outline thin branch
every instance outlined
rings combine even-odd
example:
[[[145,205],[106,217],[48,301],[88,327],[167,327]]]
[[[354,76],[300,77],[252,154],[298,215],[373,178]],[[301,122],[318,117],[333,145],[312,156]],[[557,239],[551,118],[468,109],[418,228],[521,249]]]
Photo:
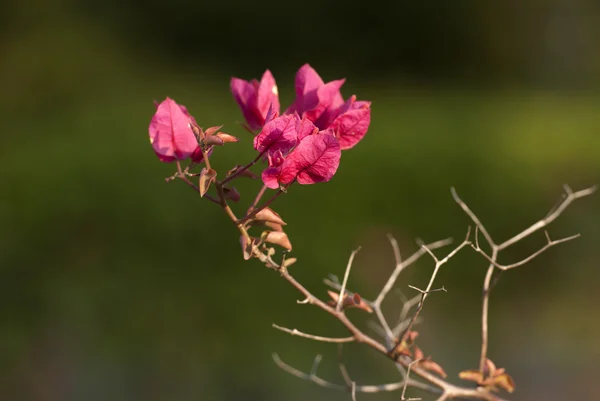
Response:
[[[498,253],[551,223],[576,199],[593,194],[597,190],[597,186],[593,186],[583,190],[573,192],[569,186],[565,185],[564,190],[565,192],[557,205],[553,207],[545,217],[511,238],[500,244],[496,244],[477,216],[471,210],[458,196],[455,189],[451,187],[451,192],[453,197],[456,202],[476,225],[476,236],[474,249],[485,256],[490,263],[484,281],[482,303],[482,341],[479,368],[482,373],[485,368],[489,338],[488,328],[489,300],[492,282],[493,274],[496,267],[502,270],[505,270],[519,266],[528,262],[550,247],[551,240],[546,232],[548,244],[543,248],[522,261],[516,264],[505,266],[498,265],[497,261]],[[482,251],[479,245],[478,236],[480,230],[491,248],[491,256]],[[559,241],[557,243],[574,239],[570,237]]]
[[[447,256],[440,260],[437,259],[430,249],[427,248],[426,245],[421,245],[432,257],[436,262],[434,270],[430,278],[430,280],[426,288],[422,293],[421,298],[416,310],[411,319],[403,334],[399,343],[406,341],[408,335],[410,331],[421,311],[423,307],[424,302],[432,288],[434,282],[440,268],[444,264],[458,252],[463,248],[471,243],[469,239],[470,235],[470,226],[469,228],[464,241],[458,246],[450,252]]]
[[[487,254],[480,248],[476,245],[472,245],[473,249],[484,256],[488,261],[500,270],[504,271],[518,267],[526,264],[553,246],[569,241],[573,240],[581,236],[578,234],[557,240],[551,240],[548,233],[546,232],[547,244],[540,249],[524,259],[518,262],[508,265],[502,265],[497,263],[493,257]]]
[[[241,218],[234,223],[238,224],[241,224],[249,220],[262,210],[267,207],[280,196],[285,193],[287,192],[287,187],[289,187],[289,184],[285,189],[281,189],[281,188],[270,198],[264,203],[261,206],[254,209],[245,216]]]
[[[489,245],[493,248],[495,244],[487,230],[476,215],[472,211],[459,197],[454,187],[451,187],[451,194],[455,201],[464,211],[471,219],[482,233],[486,239]]]
[[[392,330],[394,337],[400,335],[408,326],[410,319],[406,320],[411,309],[415,306],[420,302],[421,296],[417,295],[412,298],[408,300],[404,301],[396,326]],[[416,324],[419,320],[417,318]]]
[[[338,349],[338,366],[343,379],[347,386],[350,387],[355,386],[355,382],[352,380],[344,363],[343,362],[343,344],[339,344]]]
[[[255,197],[255,198],[248,210],[248,212],[250,212],[254,210],[258,204],[260,200],[265,193],[268,188],[266,185],[263,185]]]
[[[188,186],[192,188],[195,192],[200,193],[199,187],[189,180],[182,168],[179,160],[176,163],[178,171],[171,177],[167,178],[167,182],[168,182],[175,178],[178,178],[185,182]],[[220,205],[220,201],[208,194],[206,194],[202,197],[216,204]]]
[[[345,290],[351,269],[355,256],[361,248],[359,247],[351,253],[345,272],[336,307],[336,311],[340,311],[341,310],[342,302],[343,304]]]
[[[313,340],[322,342],[337,343],[346,343],[354,341],[354,337],[350,336],[350,337],[335,338],[331,337],[325,337],[308,334],[297,330],[298,329],[291,329],[273,324],[272,323],[272,327],[279,330],[287,333],[293,336],[297,336]]]
[[[377,297],[372,303],[378,307],[395,284],[398,277],[403,270],[415,262],[426,253],[425,249],[421,246],[418,251],[414,252],[409,258],[403,261],[399,261],[399,258],[396,259],[396,266],[386,283]],[[452,238],[437,241],[426,245],[426,248],[430,250],[437,249],[448,245],[452,243]],[[394,249],[394,243],[390,240]]]
[[[407,388],[408,382],[409,381],[405,379],[405,381],[402,392],[401,397],[401,401],[416,401],[422,399],[420,398],[405,398],[405,393]],[[408,365],[407,369],[406,378],[409,378],[411,369],[414,364],[419,362],[423,358],[419,358],[419,359],[414,360]]]
[[[558,218],[567,207],[575,200],[592,194],[597,190],[597,186],[593,186],[576,192],[573,192],[569,186],[565,185],[564,189],[567,196],[564,199],[555,209],[553,212],[513,237],[498,245],[498,250],[500,251],[507,248],[548,225]]]
[[[311,376],[317,376],[317,371],[319,366],[322,359],[322,355],[321,354],[317,354],[314,359],[313,364],[311,368]]]
[[[323,379],[317,376],[303,372],[282,361],[278,354],[274,353],[273,352],[272,357],[276,365],[283,370],[299,378],[310,381],[320,386],[327,388],[344,391],[348,390],[347,386],[336,384]],[[355,392],[360,393],[368,393],[391,392],[402,389],[404,385],[404,381],[399,382],[376,385],[355,385]],[[418,388],[423,390],[435,392],[436,389],[415,380],[410,379],[408,385],[412,387]]]
[[[263,156],[266,152],[264,151],[258,154],[251,162],[244,166],[240,168],[232,174],[225,178],[222,183],[224,185],[236,178],[241,174],[257,163]]]

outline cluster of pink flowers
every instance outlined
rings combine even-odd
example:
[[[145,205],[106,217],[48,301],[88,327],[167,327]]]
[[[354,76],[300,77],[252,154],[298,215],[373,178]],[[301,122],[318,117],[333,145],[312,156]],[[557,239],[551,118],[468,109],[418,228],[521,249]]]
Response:
[[[232,77],[230,85],[234,97],[241,109],[249,130],[258,133],[254,139],[254,148],[264,156],[268,164],[261,177],[268,188],[276,188],[296,182],[307,184],[329,181],[338,169],[342,150],[349,149],[356,145],[366,134],[370,124],[370,101],[357,101],[355,95],[344,101],[340,91],[345,79],[325,83],[312,67],[306,64],[297,71],[295,82],[296,98],[292,105],[281,114],[276,82],[269,70],[265,71],[260,82],[256,80],[248,81]],[[197,163],[201,160],[198,141],[192,129],[196,122],[183,107],[168,98],[158,106],[149,128],[151,143],[160,160],[167,162],[190,158]]]

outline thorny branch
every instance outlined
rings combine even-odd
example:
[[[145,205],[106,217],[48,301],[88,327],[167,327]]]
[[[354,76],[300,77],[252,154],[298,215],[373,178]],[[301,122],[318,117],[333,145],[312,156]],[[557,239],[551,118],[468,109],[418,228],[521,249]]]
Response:
[[[578,235],[555,240],[546,232],[547,245],[523,260],[509,265],[502,265],[497,262],[498,253],[551,223],[576,199],[589,195],[595,191],[595,187],[575,192],[565,185],[566,195],[560,204],[545,217],[520,233],[500,244],[496,244],[480,220],[452,189],[454,199],[476,225],[475,244],[470,243],[470,229],[463,242],[441,259],[436,257],[432,250],[451,244],[450,238],[426,245],[421,243],[419,250],[403,261],[396,239],[389,236],[396,263],[395,267],[387,281],[373,301],[362,299],[375,313],[384,337],[383,344],[362,331],[346,316],[343,301],[353,293],[346,288],[356,250],[352,253],[346,268],[342,284],[329,282],[333,286],[340,290],[337,302],[331,305],[317,298],[291,275],[284,263],[279,264],[272,259],[272,253],[253,245],[250,254],[275,271],[304,297],[298,303],[316,306],[338,320],[349,332],[351,336],[338,338],[313,335],[276,325],[272,326],[289,334],[317,341],[342,344],[348,342],[362,343],[392,360],[402,376],[401,382],[379,385],[359,385],[351,379],[344,364],[340,361],[339,366],[345,385],[336,384],[321,378],[316,374],[322,356],[317,355],[310,373],[304,373],[283,362],[277,354],[273,354],[274,362],[283,370],[293,375],[327,388],[349,391],[354,401],[357,393],[371,393],[402,390],[401,401],[417,400],[405,397],[407,387],[422,389],[434,394],[440,394],[438,400],[457,399],[473,399],[489,401],[504,401],[484,386],[473,388],[457,386],[421,367],[421,358],[413,358],[406,354],[397,354],[394,347],[405,342],[418,319],[426,298],[434,290],[433,285],[440,268],[462,249],[468,245],[481,254],[490,262],[484,282],[482,321],[482,347],[480,371],[485,369],[488,338],[487,327],[490,283],[495,269],[508,270],[524,265],[551,247],[576,238]],[[425,254],[429,254],[436,264],[427,286],[424,290],[412,287],[420,292],[419,296],[404,303],[399,322],[392,329],[381,309],[382,303],[395,284],[401,272]],[[218,199],[204,195],[209,200],[220,205],[244,237],[251,243],[252,239],[247,230],[247,223],[260,211],[285,192],[285,188],[281,189],[259,208],[257,204],[265,191],[264,186],[255,199],[246,216],[238,219],[228,204],[223,188],[225,183],[237,177],[232,176],[224,181],[215,181]],[[171,179],[178,178],[198,192],[198,187],[189,180],[179,164],[178,171]],[[480,248],[478,236],[480,231],[492,250],[490,256]],[[409,319],[409,312],[416,304],[416,308]],[[256,160],[243,167],[250,168]],[[420,379],[411,378],[411,373]]]
[[[504,271],[524,265],[551,247],[558,244],[577,238],[579,234],[561,239],[552,241],[547,231],[545,233],[547,241],[546,245],[523,260],[509,265],[500,265],[497,261],[499,252],[511,246],[534,233],[546,227],[562,214],[563,211],[575,200],[592,194],[597,190],[597,186],[593,186],[579,191],[573,192],[569,185],[563,185],[564,193],[557,206],[550,211],[546,216],[519,233],[499,244],[494,241],[488,231],[474,212],[460,198],[454,188],[451,188],[451,193],[455,201],[476,225],[476,244],[472,245],[475,250],[483,255],[490,263],[484,279],[483,289],[482,310],[482,339],[479,369],[482,375],[485,369],[489,339],[488,330],[488,321],[489,299],[493,274],[496,268]],[[486,254],[479,246],[478,237],[477,232],[481,232],[491,249],[491,255]]]

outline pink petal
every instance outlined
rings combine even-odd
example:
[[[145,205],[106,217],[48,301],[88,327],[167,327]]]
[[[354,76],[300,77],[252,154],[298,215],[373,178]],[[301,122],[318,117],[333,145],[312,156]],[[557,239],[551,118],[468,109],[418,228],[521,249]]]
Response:
[[[324,129],[332,122],[338,110],[344,103],[340,90],[346,79],[332,81],[327,83],[317,89],[317,103],[314,107],[305,109],[304,116],[316,123],[319,128]],[[322,117],[325,121],[319,121]]]
[[[318,88],[324,85],[324,82],[319,75],[309,64],[304,64],[297,72],[295,80],[296,100],[297,110],[300,114],[306,110],[309,110],[317,106],[318,102],[318,97],[317,92]]]
[[[193,119],[184,107],[180,106],[170,98],[167,98],[159,104],[149,126],[149,133],[151,143],[155,152],[159,157],[161,161],[169,162],[176,159],[183,160],[190,156],[195,150],[198,145],[197,140],[190,126],[190,120]]]
[[[278,95],[278,89],[274,78],[271,72],[267,68],[261,79],[258,90],[256,106],[262,118],[265,120],[269,112],[278,114],[280,110],[280,105]]]
[[[270,71],[266,70],[261,79],[260,84],[257,80],[247,81],[237,78],[231,78],[230,87],[236,101],[241,109],[249,127],[253,130],[259,129],[263,126],[270,116],[279,114],[280,108],[277,86],[274,78]]]
[[[251,82],[233,77],[230,82],[230,88],[234,97],[240,108],[250,128],[254,130],[259,129],[262,125],[261,117],[257,114],[256,101],[257,92],[256,88],[259,84],[255,81]]]
[[[278,178],[281,170],[279,167],[269,167],[263,171],[261,177],[265,186],[266,186],[271,189],[277,189],[279,186]]]
[[[341,155],[341,151],[339,143],[333,136],[326,133],[319,133],[319,134],[307,136],[293,151],[285,160],[281,167],[281,171],[279,175],[279,182],[282,184],[288,184],[296,180],[301,184],[310,184],[329,181],[336,172],[339,165]]]
[[[306,118],[301,118],[303,119],[298,118],[296,125],[296,129],[298,140],[302,140],[309,135],[316,134],[319,130],[310,120]]]
[[[268,152],[272,154],[279,151],[286,155],[291,149],[297,145],[298,141],[298,136],[296,130],[296,123],[299,116],[295,115],[284,115],[276,118],[267,123],[260,132],[254,139],[254,148],[260,152]]]
[[[345,105],[340,108],[340,114],[333,122],[330,127],[335,133],[335,135],[339,142],[342,150],[349,149],[356,145],[366,134],[369,128],[371,115],[370,102],[360,101],[354,101],[355,97],[352,96]]]

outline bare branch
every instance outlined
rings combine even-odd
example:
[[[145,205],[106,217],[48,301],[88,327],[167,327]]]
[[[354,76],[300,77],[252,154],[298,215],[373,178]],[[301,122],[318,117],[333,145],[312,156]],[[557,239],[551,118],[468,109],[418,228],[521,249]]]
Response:
[[[355,387],[356,383],[350,378],[350,375],[342,358],[343,351],[344,347],[341,343],[338,347],[338,366],[342,375],[342,377],[346,383],[346,386],[350,387],[354,385]]]
[[[293,336],[297,336],[313,340],[322,342],[337,343],[345,343],[354,341],[354,337],[350,336],[350,337],[335,338],[329,337],[325,337],[308,334],[297,330],[298,329],[291,329],[276,325],[277,324],[272,324],[273,329],[274,328],[292,335]]]
[[[330,382],[323,379],[314,374],[307,374],[283,362],[275,352],[272,356],[276,365],[283,370],[299,378],[310,381],[320,386],[338,390],[349,390],[346,386],[341,385]],[[404,384],[403,382],[399,382],[395,383],[391,383],[378,385],[355,385],[354,387],[355,392],[366,393],[391,392],[396,391],[402,388]],[[424,387],[420,382],[411,382],[409,385],[417,387]],[[428,388],[430,386],[424,386]]]
[[[434,270],[430,278],[430,280],[425,290],[422,292],[421,299],[414,314],[405,330],[400,342],[405,341],[410,331],[422,309],[424,304],[425,299],[428,297],[428,293],[430,292],[438,272],[442,265],[444,264],[458,252],[463,248],[471,243],[469,239],[470,235],[470,226],[469,228],[464,241],[447,255],[447,256],[440,260],[438,260],[426,246],[427,245],[422,245],[422,248],[425,248],[432,256],[436,263]]]
[[[422,399],[420,398],[405,398],[405,393],[407,388],[408,382],[408,380],[406,380],[407,379],[409,378],[411,369],[414,364],[419,362],[422,358],[421,358],[414,360],[408,365],[407,370],[405,382],[404,385],[401,396],[401,401],[416,401]]]
[[[553,246],[578,238],[581,234],[578,234],[557,240],[551,240],[549,235],[546,230],[545,234],[547,239],[547,244],[526,258],[518,262],[508,265],[502,265],[497,263],[493,257],[487,254],[480,248],[476,245],[472,245],[473,249],[484,256],[488,261],[500,270],[504,271],[518,267],[526,264]]]
[[[339,295],[336,307],[336,310],[340,312],[342,304],[344,298],[344,294],[347,283],[354,258],[360,249],[360,247],[357,248],[357,249],[352,252],[347,265],[344,277],[340,291],[340,295]]]
[[[447,292],[447,291],[444,286],[440,287],[441,288],[433,289],[428,291],[422,290],[417,287],[410,285],[408,285],[408,287],[415,290],[424,295],[424,294],[428,294],[430,293],[444,291],[442,292]]]
[[[455,201],[471,219],[482,233],[486,239],[489,245],[493,248],[495,244],[487,230],[476,215],[472,211],[460,198],[457,193],[453,186],[451,189],[451,194]]]
[[[420,249],[412,254],[409,258],[399,263],[397,258],[396,266],[390,277],[373,303],[373,305],[380,306],[385,297],[394,285],[399,275],[404,269],[412,264],[417,261],[420,257],[424,255],[426,251],[421,246]],[[452,243],[452,239],[449,238],[431,243],[426,245],[427,249],[431,250],[443,247],[448,245]],[[392,243],[393,248],[395,243]]]
[[[564,189],[567,196],[564,199],[555,209],[553,212],[513,237],[498,245],[498,250],[500,251],[507,248],[548,225],[558,218],[567,207],[575,200],[592,194],[597,190],[597,186],[593,186],[576,192],[573,192],[569,186],[565,185]]]

